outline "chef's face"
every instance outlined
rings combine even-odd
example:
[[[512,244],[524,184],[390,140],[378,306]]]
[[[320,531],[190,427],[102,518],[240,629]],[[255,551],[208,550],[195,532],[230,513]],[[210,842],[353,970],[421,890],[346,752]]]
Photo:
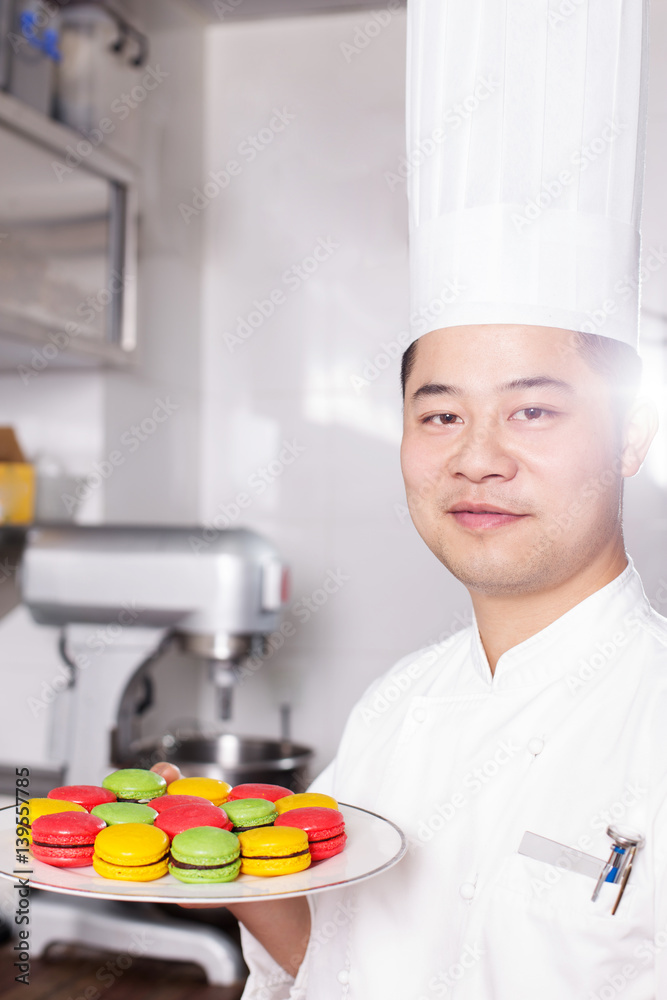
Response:
[[[635,473],[623,456],[622,433],[613,417],[611,388],[603,376],[593,371],[574,347],[571,332],[537,327],[484,325],[435,330],[419,339],[414,366],[406,386],[401,460],[410,512],[417,530],[438,559],[471,590],[489,594],[535,593],[557,587],[622,544],[620,520],[623,475]]]

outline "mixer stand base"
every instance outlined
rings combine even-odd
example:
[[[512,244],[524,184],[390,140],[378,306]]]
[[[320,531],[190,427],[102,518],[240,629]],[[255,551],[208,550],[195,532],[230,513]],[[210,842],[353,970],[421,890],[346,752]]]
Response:
[[[198,924],[189,924],[168,918],[151,904],[128,903],[71,897],[39,891],[31,897],[30,947],[34,955],[39,957],[51,944],[70,943],[113,952],[117,962],[124,957],[126,963],[134,958],[144,957],[193,963],[203,967],[210,985],[229,986],[243,981],[247,973],[240,951],[236,944],[221,931]]]

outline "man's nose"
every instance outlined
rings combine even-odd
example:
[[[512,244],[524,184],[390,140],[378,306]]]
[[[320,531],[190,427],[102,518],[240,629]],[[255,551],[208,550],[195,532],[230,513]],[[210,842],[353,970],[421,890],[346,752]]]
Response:
[[[465,478],[473,482],[478,483],[490,478],[511,479],[517,472],[517,462],[504,443],[501,430],[493,421],[469,425],[458,437],[458,446],[450,458],[449,469],[451,475]]]

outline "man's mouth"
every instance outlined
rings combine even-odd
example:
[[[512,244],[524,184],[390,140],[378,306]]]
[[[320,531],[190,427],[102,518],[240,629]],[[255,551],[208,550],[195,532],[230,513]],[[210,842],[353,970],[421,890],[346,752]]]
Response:
[[[452,506],[448,512],[452,515],[459,526],[470,529],[486,530],[514,524],[527,515],[514,512],[492,504],[476,503],[463,501]]]

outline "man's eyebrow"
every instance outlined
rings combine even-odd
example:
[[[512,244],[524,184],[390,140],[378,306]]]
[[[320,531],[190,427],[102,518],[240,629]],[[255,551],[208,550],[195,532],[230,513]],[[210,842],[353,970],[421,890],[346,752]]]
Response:
[[[445,395],[458,396],[462,395],[462,391],[457,387],[450,385],[439,383],[426,383],[414,392],[411,397],[411,401],[415,402],[420,399],[425,397]]]
[[[516,379],[500,387],[500,391],[512,391],[524,389],[539,388],[549,388],[566,393],[573,393],[575,390],[571,384],[563,380],[549,376],[540,376],[542,375]]]
[[[575,391],[573,386],[564,380],[548,376],[539,375],[515,379],[499,387],[497,391],[502,392],[507,392],[525,389],[542,388],[549,388],[564,393],[571,393]],[[464,394],[462,389],[454,385],[430,382],[423,385],[412,394],[411,399],[413,403],[423,398],[445,395],[458,397]]]

